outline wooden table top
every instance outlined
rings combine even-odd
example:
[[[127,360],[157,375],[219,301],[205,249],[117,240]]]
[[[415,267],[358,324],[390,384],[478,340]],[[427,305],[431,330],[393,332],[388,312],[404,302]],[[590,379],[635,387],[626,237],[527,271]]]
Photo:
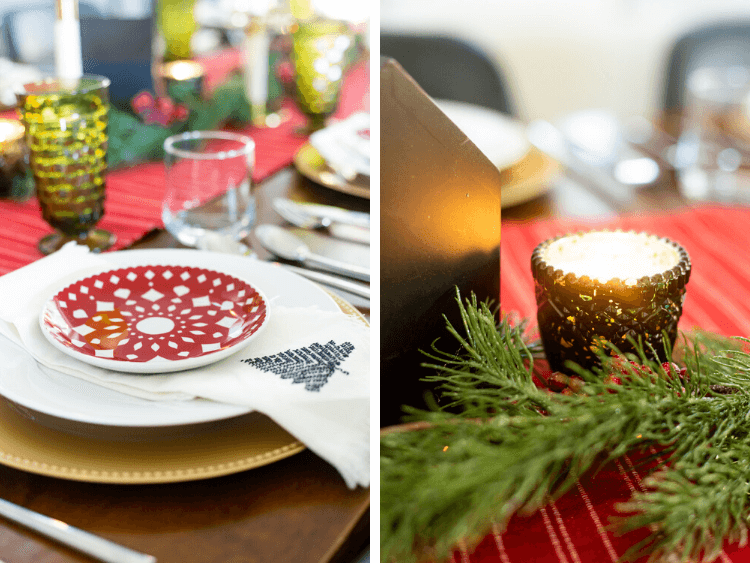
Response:
[[[160,563],[255,563],[278,562],[313,563],[352,563],[369,545],[369,489],[349,490],[335,469],[310,451],[306,450],[286,459],[255,469],[218,478],[162,485],[112,485],[77,482],[36,475],[0,465],[0,497],[139,551],[155,556]],[[369,211],[369,201],[348,196],[317,185],[302,177],[291,168],[287,168],[261,183],[257,188],[259,223],[283,221],[271,210],[270,199],[280,196],[340,206],[359,211]],[[0,517],[0,561],[7,563],[62,563],[92,561],[86,557]],[[179,247],[179,243],[166,232],[158,231],[145,236],[134,248]],[[251,240],[261,259],[269,255]],[[359,305],[359,310],[368,315],[370,307]],[[335,251],[345,254],[346,246]]]

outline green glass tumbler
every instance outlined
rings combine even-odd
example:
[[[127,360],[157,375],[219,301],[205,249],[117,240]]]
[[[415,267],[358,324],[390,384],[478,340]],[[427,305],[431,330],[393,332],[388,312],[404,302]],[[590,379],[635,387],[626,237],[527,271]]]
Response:
[[[324,127],[328,117],[334,113],[338,106],[347,58],[347,52],[353,43],[349,26],[345,22],[318,18],[299,22],[292,36],[292,59],[295,77],[295,97],[296,105],[309,120],[308,134]]]
[[[52,78],[23,85],[17,93],[20,118],[26,129],[26,141],[29,151],[29,160],[43,219],[57,231],[41,239],[37,247],[44,254],[50,254],[69,241],[75,241],[88,246],[93,251],[105,250],[115,243],[116,237],[107,231],[94,228],[104,214],[107,162],[107,129],[109,106],[108,91],[110,80],[104,77],[86,75],[71,81]]]

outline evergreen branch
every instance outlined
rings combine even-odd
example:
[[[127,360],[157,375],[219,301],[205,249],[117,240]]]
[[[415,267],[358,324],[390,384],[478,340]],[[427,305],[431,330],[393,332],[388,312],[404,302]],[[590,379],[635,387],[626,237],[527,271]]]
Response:
[[[743,341],[728,341],[703,332],[687,336],[674,358],[687,366],[684,376],[646,359],[642,347],[636,347],[643,367],[602,356],[602,367],[592,371],[578,370],[582,380],[576,395],[555,394],[537,387],[532,380],[533,358],[519,330],[502,321],[497,325],[488,306],[478,305],[475,296],[464,304],[459,298],[464,335],[448,323],[448,330],[463,348],[458,355],[440,352],[434,344],[430,355],[435,373],[426,379],[436,384],[446,405],[429,413],[410,409],[412,417],[428,423],[419,431],[385,434],[381,440],[381,544],[383,561],[415,562],[421,555],[445,556],[458,540],[479,540],[492,522],[503,526],[515,513],[530,513],[571,488],[587,472],[634,449],[656,445],[669,465],[645,480],[648,491],[636,495],[623,508],[633,514],[617,523],[623,532],[649,525],[655,532],[626,555],[677,553],[680,558],[716,557],[725,539],[744,540],[750,512],[750,446],[745,446],[750,430],[750,356],[742,351]],[[611,375],[615,373],[620,383],[612,383]]]
[[[653,530],[650,536],[630,549],[624,556],[630,560],[647,554],[653,562],[670,553],[674,560],[684,561],[713,560],[719,556],[725,541],[738,542],[744,546],[747,542],[748,515],[750,511],[750,465],[749,461],[750,449],[744,444],[738,444],[732,453],[716,448],[706,448],[703,453],[704,463],[698,464],[688,461],[677,461],[672,468],[662,470],[644,481],[647,492],[635,494],[630,501],[617,507],[620,511],[636,513],[626,518],[617,518],[614,523],[620,531],[626,532],[647,526]]]

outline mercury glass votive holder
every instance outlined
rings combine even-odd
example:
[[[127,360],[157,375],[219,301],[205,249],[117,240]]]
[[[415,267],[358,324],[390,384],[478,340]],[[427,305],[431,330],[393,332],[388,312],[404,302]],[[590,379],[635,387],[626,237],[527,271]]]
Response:
[[[654,360],[665,361],[665,337],[674,345],[691,267],[690,259],[683,247],[668,239],[645,233],[614,231],[590,231],[564,235],[542,242],[533,251],[531,263],[535,286],[538,325],[546,356],[553,371],[572,373],[568,361],[588,369],[599,365],[599,352],[611,353],[608,342],[624,353],[634,352],[635,348],[631,341],[641,342],[647,357]]]

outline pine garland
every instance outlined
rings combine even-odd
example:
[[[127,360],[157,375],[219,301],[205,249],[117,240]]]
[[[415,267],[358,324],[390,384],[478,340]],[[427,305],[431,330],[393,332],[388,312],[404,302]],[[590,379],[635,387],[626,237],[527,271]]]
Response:
[[[524,343],[524,325],[514,327],[504,319],[498,324],[489,305],[458,297],[464,331],[460,332],[448,322],[447,330],[461,345],[459,356],[442,352],[433,344],[430,367],[436,372],[426,379],[438,385],[440,402],[427,411],[405,408],[419,429],[385,434],[381,437],[381,561],[404,563],[445,557],[459,540],[476,543],[487,533],[491,522],[503,527],[514,514],[530,514],[567,491],[586,473],[633,450],[657,448],[665,464],[643,481],[647,491],[636,494],[620,508],[622,515],[614,524],[622,533],[649,526],[652,534],[625,554],[626,560],[649,555],[652,562],[669,553],[679,561],[715,560],[726,540],[745,544],[750,514],[750,355],[743,351],[748,339],[729,339],[702,332],[682,335],[677,351],[666,350],[669,361],[681,364],[685,370],[648,361],[641,346],[636,357],[602,357],[602,368],[578,371],[563,394],[534,383],[536,351]]]
[[[226,81],[216,88],[209,100],[203,100],[186,86],[177,85],[170,91],[175,103],[182,103],[190,113],[186,120],[176,121],[168,126],[152,123],[144,123],[138,115],[114,108],[110,109],[108,129],[109,138],[108,157],[108,164],[111,169],[162,158],[164,154],[163,143],[170,136],[181,132],[214,129],[222,126],[228,122],[245,123],[250,122],[250,107],[245,95],[243,79],[239,74],[233,74],[228,77]]]

